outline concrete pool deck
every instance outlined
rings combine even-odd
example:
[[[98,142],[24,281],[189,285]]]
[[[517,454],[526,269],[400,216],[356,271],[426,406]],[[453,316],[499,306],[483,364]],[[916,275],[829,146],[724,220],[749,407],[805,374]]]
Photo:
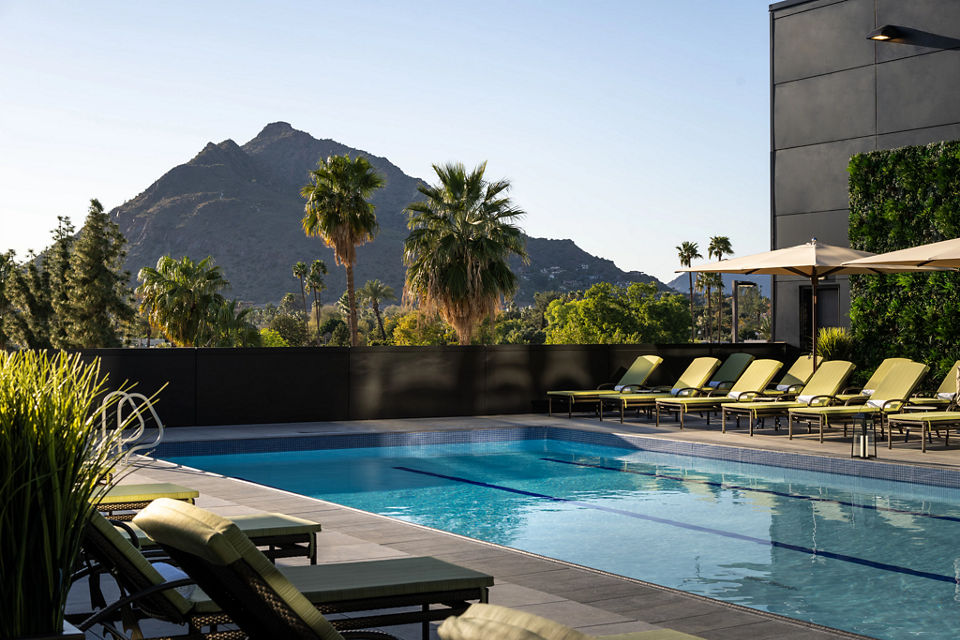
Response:
[[[491,589],[491,601],[549,617],[594,635],[668,627],[713,640],[726,640],[735,638],[805,640],[858,637],[672,590],[524,553],[360,511],[343,506],[160,461],[144,460],[123,482],[175,482],[200,490],[198,505],[227,516],[270,510],[315,520],[324,525],[319,537],[319,562],[342,562],[426,554],[494,575],[497,584]],[[849,459],[850,441],[833,430],[822,445],[814,434],[787,439],[785,428],[750,437],[745,431],[721,433],[718,419],[709,424],[692,417],[683,432],[671,421],[658,428],[644,419],[631,418],[622,426],[618,420],[528,414],[518,415],[173,428],[166,431],[165,442],[370,433],[466,430],[512,427],[547,426],[771,450]],[[883,441],[877,449],[881,461],[960,470],[960,451],[943,449],[942,443],[921,455],[918,435],[905,448],[901,438],[890,452]],[[404,638],[419,638],[419,627],[413,625],[384,629]],[[304,559],[279,561],[292,564]]]

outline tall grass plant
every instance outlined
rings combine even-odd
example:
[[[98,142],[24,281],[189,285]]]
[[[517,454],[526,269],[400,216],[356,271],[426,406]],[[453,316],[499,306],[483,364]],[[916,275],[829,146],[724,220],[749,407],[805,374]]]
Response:
[[[106,390],[106,378],[99,375],[99,361],[85,365],[77,355],[24,351],[11,353],[0,352],[0,612],[0,638],[12,638],[61,632],[71,574],[80,553],[82,533],[95,503],[109,488],[108,480],[123,455],[119,444],[124,424],[104,433],[101,428],[101,413],[109,411],[117,396],[101,405]]]

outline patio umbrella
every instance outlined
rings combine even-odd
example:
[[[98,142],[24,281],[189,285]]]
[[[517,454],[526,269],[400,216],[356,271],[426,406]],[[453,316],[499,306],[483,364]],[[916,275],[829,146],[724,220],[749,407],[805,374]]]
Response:
[[[847,266],[869,266],[876,263],[891,265],[954,267],[960,267],[960,238],[948,240],[866,257],[850,261]]]
[[[820,243],[814,237],[810,242],[786,248],[681,269],[677,272],[689,272],[785,275],[809,277],[812,289],[812,351],[814,366],[816,370],[817,302],[817,287],[819,279],[828,275],[857,274],[874,274],[900,272],[942,270],[935,267],[923,266],[880,264],[858,265],[846,265],[851,261],[875,256],[868,252]]]

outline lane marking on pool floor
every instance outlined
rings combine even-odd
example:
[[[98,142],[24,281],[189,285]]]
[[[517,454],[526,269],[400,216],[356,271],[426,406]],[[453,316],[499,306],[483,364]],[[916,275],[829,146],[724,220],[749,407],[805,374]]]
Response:
[[[752,536],[698,525],[626,510],[575,500],[454,476],[401,466],[394,466],[393,469],[511,493],[556,502],[574,505],[586,508],[695,531],[772,547],[796,551],[801,553],[823,557],[883,570],[954,584],[960,584],[960,579],[954,576],[948,576],[870,560],[853,556],[771,540],[766,540]]]
[[[539,460],[575,466],[666,479],[681,482],[693,483],[725,489],[734,489],[814,502],[822,502],[871,510],[896,513],[954,522],[960,522],[960,517],[927,513],[889,507],[883,507],[840,500],[779,491],[705,480],[664,474],[656,472],[646,472],[633,469],[609,466],[598,464],[543,457]]]

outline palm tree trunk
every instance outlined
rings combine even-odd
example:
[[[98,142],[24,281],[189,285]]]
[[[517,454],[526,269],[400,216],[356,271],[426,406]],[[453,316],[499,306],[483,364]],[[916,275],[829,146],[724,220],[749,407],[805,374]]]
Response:
[[[692,272],[688,272],[689,284],[690,311],[691,317],[691,343],[695,341],[695,329],[694,306],[694,300],[693,279]]]
[[[358,346],[357,310],[356,307],[355,288],[353,266],[350,264],[346,264],[347,283],[349,310],[349,326],[351,346],[355,347]]]
[[[712,343],[712,289],[708,286],[706,290],[706,307],[705,327],[707,334],[707,341]]]
[[[378,324],[381,335],[381,339],[385,341],[386,339],[385,331],[384,326],[380,312],[378,301],[374,300],[373,303],[373,308]]]
[[[309,318],[309,314],[307,308],[305,297],[305,290],[303,278],[301,276],[300,280],[301,286],[301,291],[305,316],[307,316],[307,322]]]
[[[317,341],[317,346],[322,346],[322,337],[320,333],[320,313],[321,309],[319,301],[318,289],[313,288],[314,298],[314,306],[316,310]]]

